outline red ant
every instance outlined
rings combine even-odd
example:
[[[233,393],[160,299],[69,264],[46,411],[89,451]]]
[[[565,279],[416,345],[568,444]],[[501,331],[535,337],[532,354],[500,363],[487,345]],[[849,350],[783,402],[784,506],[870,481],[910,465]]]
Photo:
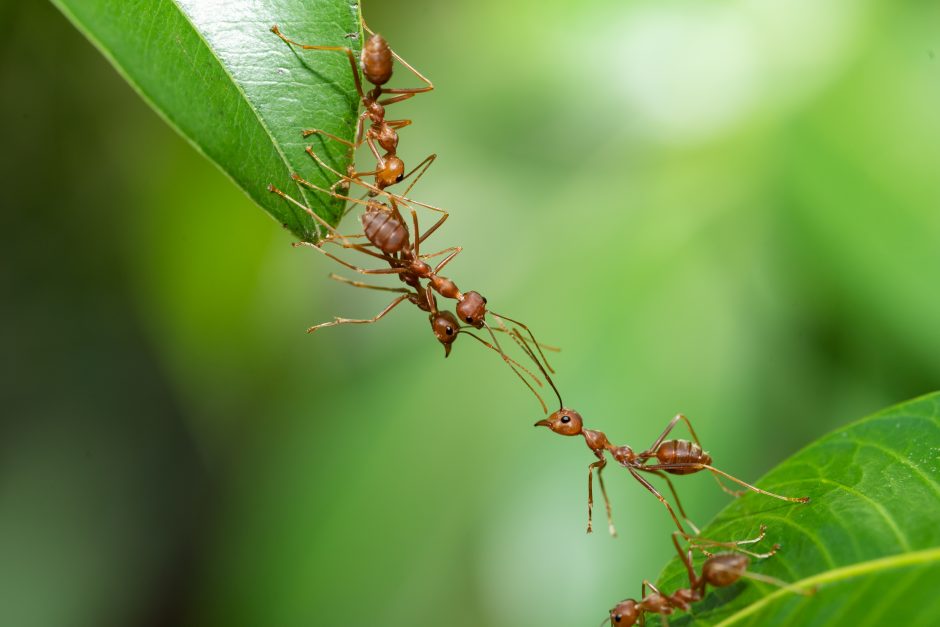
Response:
[[[364,269],[348,263],[328,253],[319,246],[308,242],[299,242],[295,244],[312,247],[346,267],[362,274],[397,274],[402,277],[409,275],[428,280],[431,287],[444,297],[457,300],[456,310],[460,320],[478,329],[486,326],[485,318],[487,311],[499,319],[507,321],[524,328],[550,371],[554,373],[540,349],[545,346],[536,341],[530,329],[522,322],[487,309],[487,299],[475,291],[461,292],[453,281],[439,275],[440,270],[462,251],[462,247],[452,247],[427,255],[420,255],[419,246],[446,221],[450,214],[438,209],[445,214],[421,235],[415,210],[410,208],[415,234],[415,242],[410,244],[408,229],[398,206],[399,201],[406,205],[415,204],[434,209],[434,207],[385,192],[391,206],[372,199],[367,201],[356,199],[323,189],[293,173],[292,178],[299,183],[311,189],[366,206],[366,210],[361,219],[364,229],[363,235],[381,254],[348,240],[360,235],[344,236],[302,204],[271,185],[268,189],[308,212],[327,229],[330,235],[325,239],[346,248],[350,248],[386,261],[390,267],[378,269]],[[448,253],[446,257],[433,268],[423,260]],[[368,188],[372,187],[361,181],[356,182]],[[323,165],[335,173],[331,168],[321,161]]]
[[[349,61],[357,92],[364,109],[358,118],[355,139],[351,142],[320,129],[309,129],[302,132],[304,137],[320,134],[346,145],[350,148],[350,154],[363,143],[367,143],[377,162],[376,169],[369,171],[357,171],[352,163],[348,166],[346,175],[332,187],[331,191],[341,184],[348,186],[348,180],[359,180],[361,176],[374,175],[377,189],[382,189],[402,181],[416,172],[421,171],[406,191],[406,195],[435,159],[437,155],[431,154],[407,174],[402,160],[397,156],[398,130],[411,124],[412,120],[385,120],[385,107],[411,98],[417,94],[428,92],[434,89],[433,83],[393,51],[382,36],[372,31],[362,19],[363,29],[371,35],[362,47],[358,67],[353,49],[343,46],[306,45],[283,36],[276,24],[270,30],[288,44],[306,50],[340,51],[344,53]],[[393,59],[398,61],[425,83],[425,87],[411,88],[383,88],[393,75]],[[363,77],[374,86],[370,91],[364,92],[360,72],[360,68]],[[363,126],[367,117],[370,122],[370,127],[366,132]],[[394,94],[391,98],[380,99],[383,94]],[[386,152],[380,155],[376,142]]]
[[[501,348],[492,328],[484,320],[487,300],[476,291],[461,292],[453,281],[439,274],[440,270],[462,251],[461,247],[453,247],[430,254],[420,254],[420,245],[447,219],[446,215],[424,232],[420,233],[416,211],[411,207],[411,214],[416,235],[413,244],[395,195],[388,195],[390,206],[372,199],[365,201],[350,198],[333,193],[333,195],[367,205],[362,217],[363,235],[379,252],[372,251],[365,245],[351,242],[348,236],[340,234],[328,223],[304,205],[272,185],[269,190],[302,209],[331,233],[324,241],[331,241],[344,248],[350,248],[387,262],[389,268],[363,269],[351,264],[324,250],[321,243],[297,242],[294,246],[308,246],[343,265],[363,274],[395,274],[414,290],[379,287],[334,277],[353,286],[404,293],[375,317],[363,320],[340,318],[308,328],[308,334],[325,327],[351,323],[362,324],[376,322],[402,302],[408,300],[422,309],[431,312],[432,327],[439,342],[444,345],[445,357],[450,354],[451,346],[458,333],[465,332],[499,352],[504,360],[536,396],[544,411],[546,407],[540,395],[517,369],[522,369],[541,386],[537,377],[508,356]],[[438,313],[432,290],[445,297],[458,300],[456,310],[459,316],[475,329],[486,328],[493,340],[494,347],[462,328],[456,318],[448,312]],[[442,261],[432,268],[425,259],[449,253]],[[294,174],[293,178],[303,185],[322,192],[327,192]],[[513,319],[493,313],[496,316],[527,328]],[[427,288],[422,287],[421,279],[428,280]],[[543,346],[533,339],[539,352]],[[496,331],[509,331],[498,327]]]
[[[554,391],[559,401],[560,409],[551,414],[548,418],[537,421],[534,426],[545,426],[561,436],[582,436],[597,460],[589,465],[588,492],[588,518],[587,533],[592,532],[593,486],[593,471],[597,469],[599,482],[606,507],[609,531],[615,536],[611,507],[601,474],[607,463],[605,452],[609,454],[664,505],[683,536],[690,539],[671,505],[656,488],[638,473],[648,473],[661,477],[666,481],[675,499],[680,512],[697,534],[697,529],[686,516],[672,483],[666,473],[677,475],[691,474],[704,470],[711,471],[722,490],[739,497],[744,492],[730,490],[721,482],[720,477],[726,478],[752,491],[786,501],[805,503],[809,501],[809,497],[788,497],[762,490],[712,466],[712,458],[702,447],[689,419],[680,414],[673,418],[662,433],[649,448],[639,453],[634,452],[629,446],[614,446],[603,432],[584,428],[582,418],[578,412],[565,407],[557,388],[531,349],[523,344],[523,349],[536,364]],[[664,439],[680,420],[686,424],[695,442],[680,439],[668,440]],[[654,459],[659,463],[647,463]]]
[[[643,581],[640,600],[626,599],[617,604],[601,624],[632,626],[639,620],[640,626],[645,626],[645,614],[660,614],[664,625],[668,626],[668,616],[677,611],[691,611],[691,604],[704,599],[707,584],[716,587],[728,587],[743,577],[785,588],[790,584],[772,577],[747,571],[750,561],[749,556],[761,559],[771,556],[779,549],[779,545],[774,545],[770,552],[760,554],[741,549],[740,545],[758,542],[764,537],[766,527],[762,525],[759,536],[754,539],[727,543],[706,541],[703,546],[719,546],[731,549],[736,552],[713,555],[703,550],[701,541],[692,543],[707,555],[708,559],[703,563],[701,577],[696,574],[692,561],[692,548],[684,552],[679,543],[680,532],[673,532],[672,539],[681,560],[685,566],[689,577],[689,586],[678,590],[671,595],[664,594],[654,585],[647,580]],[[797,593],[811,595],[814,590],[793,590]],[[652,592],[647,595],[647,586]]]

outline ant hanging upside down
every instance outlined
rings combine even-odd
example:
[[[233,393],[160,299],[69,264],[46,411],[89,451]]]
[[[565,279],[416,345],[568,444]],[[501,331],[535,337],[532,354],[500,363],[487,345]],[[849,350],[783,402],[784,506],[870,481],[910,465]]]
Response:
[[[567,436],[582,436],[597,460],[589,465],[588,490],[588,515],[587,532],[592,533],[593,485],[593,472],[596,468],[606,508],[609,531],[611,535],[616,535],[611,508],[601,473],[607,464],[607,453],[658,499],[666,508],[682,535],[689,539],[693,539],[686,531],[669,502],[641,473],[656,475],[666,481],[682,516],[695,533],[699,532],[687,517],[672,483],[666,473],[674,475],[686,475],[706,470],[712,473],[721,488],[734,496],[740,496],[744,492],[730,490],[720,481],[723,477],[740,485],[748,490],[785,501],[804,503],[810,501],[809,497],[789,497],[762,490],[712,466],[712,458],[702,447],[690,422],[684,415],[678,415],[672,419],[660,436],[646,449],[638,453],[626,445],[614,446],[603,432],[585,428],[580,413],[565,407],[557,388],[532,350],[527,347],[523,338],[517,336],[526,352],[537,365],[557,396],[560,408],[545,419],[536,422],[534,426],[543,426],[560,435]],[[685,422],[695,442],[680,439],[665,440],[680,421]]]
[[[638,623],[644,627],[646,614],[660,614],[664,625],[668,626],[668,616],[677,611],[691,611],[691,604],[704,599],[707,584],[714,587],[728,587],[743,577],[784,588],[790,585],[785,582],[762,574],[748,572],[749,556],[761,559],[772,556],[779,549],[779,545],[774,545],[770,552],[760,554],[743,549],[741,545],[756,543],[763,539],[766,529],[762,524],[758,538],[733,542],[693,541],[692,545],[705,553],[709,558],[703,563],[701,575],[696,574],[692,561],[692,547],[687,552],[682,550],[679,541],[680,532],[673,532],[672,539],[679,556],[688,573],[689,586],[678,590],[670,595],[665,594],[647,580],[643,581],[640,600],[625,599],[609,611],[609,617],[600,623],[628,627]],[[704,550],[704,546],[713,547],[724,547],[735,551],[713,555]],[[794,590],[797,594],[812,595],[816,590]],[[653,592],[647,594],[647,587]]]
[[[429,254],[422,254],[419,247],[447,218],[446,214],[424,232],[420,232],[416,210],[409,206],[415,234],[413,243],[398,203],[409,204],[403,198],[383,192],[391,204],[386,204],[373,199],[366,201],[351,198],[320,188],[294,174],[293,178],[301,184],[315,190],[365,205],[366,209],[362,217],[364,233],[360,235],[343,235],[309,208],[274,186],[269,186],[269,190],[305,211],[318,223],[327,229],[329,236],[319,243],[299,242],[294,246],[308,246],[348,268],[367,275],[393,274],[414,290],[388,288],[339,279],[354,286],[403,293],[372,319],[358,319],[338,318],[309,328],[308,333],[322,328],[344,324],[364,324],[376,322],[406,299],[426,311],[437,311],[432,290],[444,297],[457,300],[456,310],[459,318],[475,329],[486,328],[493,340],[493,348],[536,396],[544,411],[546,406],[540,395],[517,368],[522,369],[541,387],[540,379],[507,356],[500,346],[494,331],[510,332],[503,326],[503,319],[524,329],[543,357],[542,348],[553,349],[537,342],[528,327],[517,320],[489,311],[497,319],[499,326],[495,329],[486,324],[487,300],[476,291],[461,292],[452,280],[440,275],[440,271],[462,251],[461,247],[453,247]],[[462,328],[453,314],[432,314],[432,327],[438,340],[444,347],[446,356],[450,354],[451,346],[460,331],[473,335]],[[347,262],[323,249],[323,243],[333,243],[344,248],[354,250],[387,262],[388,268],[366,269]],[[426,260],[444,254],[448,255],[433,268]],[[357,237],[365,237],[370,244],[357,244],[351,240]],[[422,286],[421,280],[427,281],[427,288]]]

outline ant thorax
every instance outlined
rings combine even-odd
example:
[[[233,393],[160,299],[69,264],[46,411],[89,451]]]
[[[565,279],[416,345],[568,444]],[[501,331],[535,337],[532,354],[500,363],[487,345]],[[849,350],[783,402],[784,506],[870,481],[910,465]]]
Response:
[[[589,448],[596,452],[609,449],[611,445],[606,436],[603,432],[589,429],[583,429],[582,433]]]
[[[632,465],[635,461],[636,455],[630,447],[625,445],[623,446],[615,447],[610,452],[614,459],[619,463],[624,466]]]

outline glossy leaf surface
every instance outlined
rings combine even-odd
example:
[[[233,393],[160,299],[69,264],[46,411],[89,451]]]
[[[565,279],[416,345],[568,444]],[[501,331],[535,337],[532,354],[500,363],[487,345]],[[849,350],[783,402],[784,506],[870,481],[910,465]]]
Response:
[[[718,541],[755,537],[761,524],[768,526],[763,548],[777,542],[783,546],[776,556],[751,563],[750,571],[776,577],[804,590],[819,587],[815,596],[805,596],[752,580],[742,580],[726,588],[710,589],[704,600],[694,605],[692,614],[678,613],[669,618],[672,625],[773,625],[876,624],[933,625],[940,622],[940,596],[936,593],[940,564],[940,394],[933,394],[893,407],[827,435],[784,462],[758,483],[759,487],[782,494],[812,497],[806,505],[790,504],[750,492],[726,508],[701,533]],[[667,594],[689,583],[678,557],[669,564],[658,582]]]
[[[308,142],[300,135],[303,128],[319,128],[349,140],[353,135],[358,103],[348,58],[340,52],[294,50],[269,31],[275,23],[293,39],[309,44],[351,46],[357,53],[361,38],[358,5],[340,0],[301,2],[294,0],[252,0],[248,3],[206,0],[52,0],[99,49],[148,103],[199,150],[226,172],[256,203],[299,238],[310,241],[316,238],[315,223],[303,210],[266,191],[269,184],[278,186],[335,224],[340,217],[341,205],[326,196],[302,189],[289,177],[294,171],[311,181],[327,186],[336,178],[321,171],[303,149]],[[346,148],[332,141],[313,145],[339,171],[345,170]],[[140,168],[146,168],[146,147],[142,147]]]

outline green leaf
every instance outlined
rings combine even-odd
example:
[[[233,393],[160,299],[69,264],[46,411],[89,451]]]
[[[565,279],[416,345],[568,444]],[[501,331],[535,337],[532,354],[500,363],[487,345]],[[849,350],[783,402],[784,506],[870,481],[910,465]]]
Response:
[[[782,494],[813,498],[807,505],[789,504],[750,492],[730,505],[702,531],[703,537],[719,540],[743,539],[755,536],[761,523],[768,525],[765,546],[779,542],[783,547],[775,556],[762,560],[752,560],[749,570],[779,578],[802,590],[818,586],[815,596],[804,596],[745,578],[726,588],[710,588],[704,600],[693,605],[691,615],[679,613],[670,618],[670,625],[940,625],[940,487],[940,392],[889,408],[839,430],[815,442],[770,472],[757,486]],[[659,581],[665,593],[688,586],[688,577],[677,557],[666,567]]]
[[[326,187],[332,182],[303,150],[307,142],[300,136],[303,128],[318,128],[351,140],[359,103],[347,57],[339,52],[295,50],[269,31],[276,22],[289,37],[306,44],[351,46],[357,54],[362,37],[358,4],[344,0],[253,0],[249,2],[226,2],[199,0],[52,0],[166,121],[223,170],[272,217],[303,240],[316,240],[316,223],[306,213],[266,190],[271,183],[301,200],[334,225],[341,216],[341,204],[324,195],[300,188],[289,176],[293,172]],[[345,146],[329,141],[313,146],[333,166],[344,172],[347,163]],[[146,150],[142,150],[140,167],[146,167]]]

